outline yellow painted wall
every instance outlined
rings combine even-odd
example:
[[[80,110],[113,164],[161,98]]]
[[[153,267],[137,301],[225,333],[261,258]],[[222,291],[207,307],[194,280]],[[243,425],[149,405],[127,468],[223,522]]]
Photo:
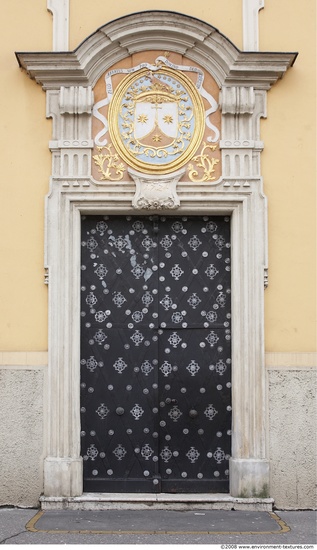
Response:
[[[262,169],[269,208],[269,287],[266,291],[266,350],[272,352],[282,351],[289,352],[313,351],[315,347],[315,289],[316,285],[315,200],[316,171],[315,166],[315,99],[316,89],[315,0],[277,0],[265,0],[265,9],[260,12],[260,45],[262,50],[300,51],[295,67],[268,93],[268,119],[261,122],[262,138],[266,146],[262,158]],[[13,51],[29,51],[52,50],[52,18],[46,9],[46,0],[2,0],[0,24],[1,36],[0,62],[3,83],[0,89],[1,122],[0,149],[2,155],[0,193],[0,252],[1,256],[0,281],[0,351],[39,351],[47,349],[47,289],[44,283],[44,198],[48,191],[51,162],[48,144],[51,134],[51,121],[45,120],[45,95],[41,88],[19,70]],[[169,2],[163,1],[158,8],[182,12],[204,20],[216,27],[239,47],[242,47],[242,0],[197,0],[185,10],[180,0]],[[70,47],[74,48],[91,33],[108,21],[129,13],[129,5],[121,0],[111,5],[103,0],[70,0]],[[135,0],[132,11],[158,9],[157,3],[150,0]]]
[[[264,179],[264,191],[268,198],[269,226],[269,286],[265,293],[266,351],[315,351],[316,345],[316,137],[316,0],[291,0],[265,0],[265,9],[260,12],[260,46],[262,50],[289,51],[299,51],[294,67],[268,92],[267,119],[262,121],[261,130],[265,148],[262,157],[262,172]]]
[[[70,48],[73,49],[90,34],[98,28],[108,22],[131,13],[136,13],[141,11],[160,10],[179,12],[205,21],[213,26],[232,40],[238,48],[242,47],[242,0],[197,0],[190,2],[183,2],[180,0],[161,0],[159,3],[154,0],[134,0],[133,3],[129,3],[125,0],[118,0],[114,2],[105,2],[105,0],[91,0],[90,2],[79,0],[70,0]],[[80,4],[83,8],[79,9]]]
[[[44,197],[47,192],[51,165],[48,143],[51,133],[51,122],[45,119],[45,93],[20,70],[15,55],[15,51],[45,50],[51,49],[52,39],[51,17],[46,8],[46,0],[1,0],[0,11],[0,35],[1,39],[0,58],[1,75],[0,98],[0,113],[1,127],[0,136],[1,166],[0,197],[0,350],[47,350],[47,288],[44,284],[43,254],[44,246]]]

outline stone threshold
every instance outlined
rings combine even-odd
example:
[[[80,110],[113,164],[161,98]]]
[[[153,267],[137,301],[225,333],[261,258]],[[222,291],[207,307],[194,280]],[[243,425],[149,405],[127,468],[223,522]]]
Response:
[[[73,497],[54,497],[40,496],[41,510],[59,510],[63,509],[74,510],[117,510],[115,509],[138,510],[154,509],[163,510],[193,510],[193,509],[226,510],[272,511],[274,500],[271,498],[241,498],[233,497],[228,494],[172,494],[162,493],[158,494],[138,493],[85,493],[81,496]]]

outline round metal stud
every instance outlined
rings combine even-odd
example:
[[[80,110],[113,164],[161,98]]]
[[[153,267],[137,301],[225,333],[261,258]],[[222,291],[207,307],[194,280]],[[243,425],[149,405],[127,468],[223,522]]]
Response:
[[[122,416],[124,413],[124,408],[120,407],[117,407],[116,410],[116,414],[120,416]]]

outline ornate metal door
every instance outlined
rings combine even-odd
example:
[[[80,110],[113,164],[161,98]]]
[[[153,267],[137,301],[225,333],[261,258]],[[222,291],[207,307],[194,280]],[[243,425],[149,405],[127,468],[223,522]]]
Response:
[[[112,492],[223,492],[228,490],[228,463],[231,446],[230,269],[230,220],[226,217],[126,217],[88,216],[82,218],[82,256],[81,391],[82,455],[84,459],[84,491]]]

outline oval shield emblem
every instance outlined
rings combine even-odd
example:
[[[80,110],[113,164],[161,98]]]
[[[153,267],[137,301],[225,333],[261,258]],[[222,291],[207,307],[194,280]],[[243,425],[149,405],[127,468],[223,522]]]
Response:
[[[115,90],[109,107],[109,131],[113,144],[124,161],[133,168],[148,173],[168,173],[178,169],[182,166],[193,156],[201,141],[205,129],[204,116],[204,107],[200,94],[192,80],[180,71],[167,67],[163,67],[154,72],[143,68],[125,77]]]

